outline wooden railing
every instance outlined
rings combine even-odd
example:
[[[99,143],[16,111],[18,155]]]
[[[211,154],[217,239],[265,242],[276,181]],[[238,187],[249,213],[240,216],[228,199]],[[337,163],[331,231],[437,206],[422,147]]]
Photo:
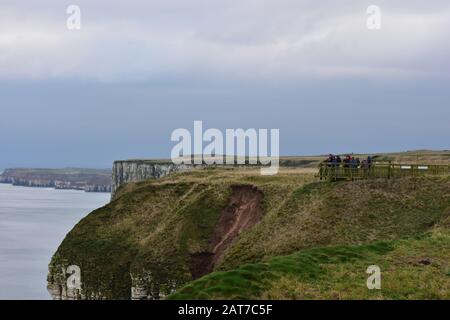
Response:
[[[417,176],[427,174],[437,175],[450,173],[450,165],[436,165],[414,164],[396,164],[388,162],[384,163],[377,162],[370,165],[365,164],[359,165],[338,163],[322,162],[319,166],[319,170],[318,177],[322,180],[334,181],[341,180],[351,180],[380,178],[384,178],[388,179],[393,178],[409,176]]]

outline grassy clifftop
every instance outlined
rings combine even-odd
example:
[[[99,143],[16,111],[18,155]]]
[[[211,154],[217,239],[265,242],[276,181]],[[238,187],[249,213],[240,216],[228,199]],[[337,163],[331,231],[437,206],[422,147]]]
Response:
[[[212,273],[181,288],[169,299],[450,299],[450,230],[446,228],[437,228],[421,236],[411,237],[390,241],[378,241],[370,244],[333,246],[301,250],[291,255],[274,257],[264,262],[243,265],[233,270]],[[382,279],[380,290],[368,290],[366,286],[367,277],[366,270],[372,264],[380,267]]]
[[[297,274],[275,272],[276,276],[272,278],[270,269],[296,268],[297,263],[312,271],[305,276],[319,277],[318,271],[313,271],[311,262],[301,262],[298,257],[311,256],[312,261],[323,259],[330,266],[342,261],[328,255],[328,248],[339,245],[345,263],[347,254],[364,259],[371,255],[385,255],[394,250],[403,237],[413,237],[429,232],[443,221],[449,214],[450,177],[425,177],[410,179],[347,182],[332,184],[316,182],[312,171],[305,169],[284,169],[277,176],[262,177],[256,169],[208,169],[170,175],[162,179],[128,184],[119,189],[115,200],[106,206],[93,212],[77,224],[59,247],[50,264],[49,283],[63,284],[61,268],[73,264],[80,266],[83,285],[83,294],[88,298],[130,298],[132,286],[141,298],[161,298],[173,293],[207,270],[216,272],[199,279],[186,288],[180,290],[174,297],[222,297],[231,298],[236,296],[230,288],[212,294],[208,289],[218,283],[216,276],[244,268],[245,274],[258,278],[267,271],[270,282],[264,284],[250,283],[240,276],[226,277],[235,289],[248,282],[250,288],[260,288],[248,293],[243,289],[241,297],[287,297],[286,283],[296,283],[297,289],[306,284],[290,280]]]

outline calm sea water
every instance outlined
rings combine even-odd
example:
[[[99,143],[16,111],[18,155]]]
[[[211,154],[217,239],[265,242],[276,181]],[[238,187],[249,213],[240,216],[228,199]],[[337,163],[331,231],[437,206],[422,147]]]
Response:
[[[0,299],[50,299],[46,286],[47,270],[51,257],[65,236],[78,221],[94,209],[104,205],[110,200],[110,195],[106,193],[87,193],[82,191],[21,187],[4,184],[0,184]]]

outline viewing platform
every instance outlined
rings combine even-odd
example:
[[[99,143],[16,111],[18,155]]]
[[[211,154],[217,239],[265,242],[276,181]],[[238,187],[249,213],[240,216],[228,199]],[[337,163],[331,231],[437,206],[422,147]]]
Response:
[[[387,179],[411,176],[416,176],[428,174],[431,175],[441,175],[450,173],[450,165],[439,165],[435,164],[431,165],[423,164],[400,164],[388,162],[381,163],[379,162],[375,162],[369,165],[360,165],[356,166],[352,164],[335,163],[329,162],[321,162],[319,165],[319,171],[318,176],[320,180],[334,181],[343,180],[377,179],[382,178]]]

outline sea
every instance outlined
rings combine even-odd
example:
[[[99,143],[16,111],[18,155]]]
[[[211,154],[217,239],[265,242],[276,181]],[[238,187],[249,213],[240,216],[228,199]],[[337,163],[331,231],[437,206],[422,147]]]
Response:
[[[51,298],[46,289],[46,281],[48,266],[52,256],[66,235],[74,226],[81,219],[93,210],[107,204],[110,199],[110,193],[91,193],[74,190],[58,190],[47,188],[38,188],[15,186],[0,183],[0,300],[17,299],[21,300],[30,299],[46,300]]]

